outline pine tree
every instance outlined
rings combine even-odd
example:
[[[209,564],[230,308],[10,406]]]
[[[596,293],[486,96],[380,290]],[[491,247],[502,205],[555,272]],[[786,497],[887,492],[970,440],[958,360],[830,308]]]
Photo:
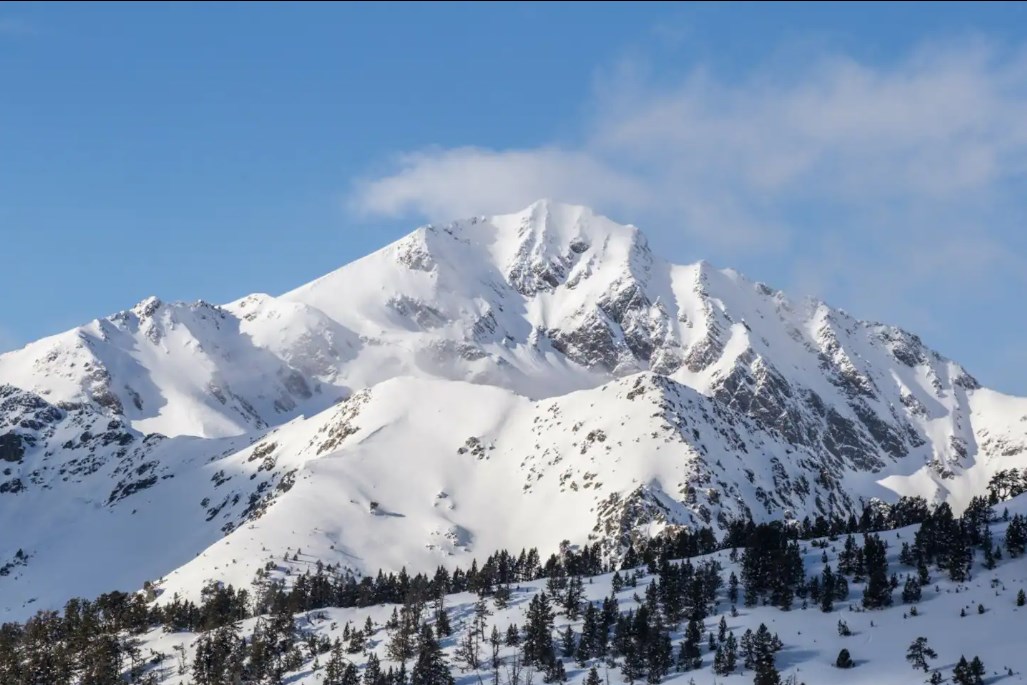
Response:
[[[359,685],[360,681],[358,670],[354,664],[351,662],[346,664],[343,674],[341,685]]]
[[[566,682],[567,677],[562,660],[555,659],[545,668],[543,675],[543,679],[545,683],[553,683]]]
[[[844,648],[840,650],[836,661],[835,667],[845,669],[851,668],[855,665],[848,650]]]
[[[234,622],[202,635],[198,641],[194,654],[192,675],[196,685],[220,685],[225,682],[233,682],[236,676],[240,676],[242,669],[242,654],[240,648],[239,625]]]
[[[1027,595],[1025,595],[1025,591],[1022,589],[1020,589],[1017,594],[1016,601],[1016,606],[1021,607],[1027,604]]]
[[[435,624],[435,629],[438,635],[443,636],[448,636],[452,634],[452,629],[447,612],[440,602],[440,606],[436,609],[435,614],[436,619]],[[365,632],[370,636],[370,632],[365,630]]]
[[[480,647],[481,643],[477,628],[472,622],[466,626],[466,630],[460,638],[454,653],[455,660],[466,670],[476,671],[481,667],[480,657]]]
[[[921,601],[922,591],[921,586],[918,579],[914,576],[907,576],[904,585],[902,593],[902,599],[904,603],[913,603]]]
[[[754,635],[751,629],[746,629],[741,638],[740,643],[740,648],[743,659],[743,668],[750,669],[754,668],[755,662],[755,656]]]
[[[982,660],[976,655],[970,664],[970,671],[972,678],[973,685],[982,685],[984,676],[986,672]]]
[[[753,639],[753,667],[755,672],[754,679],[754,685],[780,685],[780,677],[775,664],[775,641],[764,624],[761,623]]]
[[[497,609],[502,610],[508,607],[512,594],[509,585],[505,584],[501,584],[496,587],[493,596],[493,600]]]
[[[549,666],[555,658],[552,640],[552,632],[554,616],[546,593],[543,591],[533,597],[528,608],[524,633],[523,651],[526,663],[541,668]]]
[[[84,670],[81,681],[82,685],[110,685],[121,681],[121,648],[116,636],[108,634],[101,634],[90,640],[88,648],[83,656]],[[215,681],[207,681],[213,684]]]
[[[567,625],[561,637],[561,656],[565,658],[569,658],[573,656],[575,652],[575,640],[574,633],[571,626]]]
[[[721,645],[717,647],[714,657],[713,664],[713,670],[716,675],[727,675],[731,672],[727,668],[727,657],[724,645]]]
[[[578,618],[581,604],[584,593],[583,585],[580,577],[574,576],[569,580],[562,604],[566,615],[569,619],[574,620]]]
[[[369,654],[362,678],[362,685],[383,685],[383,675],[381,671],[380,663],[379,659],[373,652]]]
[[[474,625],[478,633],[478,637],[480,641],[485,641],[485,629],[487,625],[487,619],[492,613],[489,609],[484,597],[478,599],[474,606]]]
[[[651,684],[659,683],[670,671],[673,661],[673,652],[670,635],[664,630],[656,630],[654,636],[649,640],[647,659],[647,682]]]
[[[700,646],[702,638],[702,632],[703,624],[693,616],[689,621],[686,629],[684,638],[679,649],[678,660],[678,668],[681,670],[693,670],[701,667],[702,663],[702,654]]]
[[[868,609],[880,608],[891,604],[891,588],[888,578],[886,552],[883,541],[876,535],[865,536],[863,555],[868,577],[863,599],[863,606]]]
[[[729,632],[728,637],[724,644],[725,650],[725,666],[728,673],[734,672],[737,664],[738,646],[735,638],[733,632]]]
[[[927,659],[937,659],[937,653],[927,645],[927,639],[924,637],[918,637],[909,647],[907,651],[906,658],[914,669],[922,669],[925,673],[929,671]]]
[[[974,685],[974,681],[969,664],[964,656],[962,656],[953,671],[953,681],[954,685]]]
[[[323,685],[342,685],[343,681],[343,674],[347,661],[344,656],[341,642],[337,637],[330,652],[330,656],[325,666],[325,676],[323,680]]]
[[[507,627],[504,639],[504,645],[512,647],[518,646],[520,643],[520,633],[516,624],[512,624]]]
[[[1010,519],[1005,536],[1005,544],[1011,558],[1015,558],[1023,555],[1027,544],[1027,521],[1021,516],[1017,514]]]
[[[718,626],[718,641],[722,642],[726,639],[727,631],[727,624],[725,616],[721,616]]]
[[[489,641],[491,649],[491,663],[493,671],[497,672],[501,663],[500,654],[500,650],[502,643],[502,638],[497,626],[493,624],[490,634]],[[496,675],[496,679],[498,682],[498,675]]]
[[[414,656],[416,647],[416,639],[418,626],[417,613],[413,607],[404,605],[400,612],[398,624],[392,633],[386,647],[386,652],[390,660],[399,662],[404,664]]]
[[[410,685],[454,685],[454,680],[440,647],[430,626],[425,624],[421,629],[418,644],[418,655],[411,673]]]
[[[836,584],[835,577],[829,565],[824,568],[821,579],[820,586],[820,610],[827,613],[832,612],[834,597],[836,590]]]

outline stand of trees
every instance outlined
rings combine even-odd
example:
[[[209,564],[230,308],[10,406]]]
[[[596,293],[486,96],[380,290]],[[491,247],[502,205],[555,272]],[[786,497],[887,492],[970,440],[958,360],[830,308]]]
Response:
[[[358,579],[318,563],[315,570],[293,577],[291,586],[264,578],[254,593],[213,582],[202,589],[199,604],[177,598],[155,607],[151,593],[111,592],[92,600],[72,599],[61,612],[42,611],[23,624],[0,625],[0,681],[5,685],[113,685],[120,682],[156,684],[159,669],[177,669],[197,685],[252,683],[273,685],[315,657],[328,685],[453,685],[452,669],[458,666],[474,672],[491,669],[497,682],[503,668],[510,683],[526,684],[536,672],[547,684],[566,680],[565,659],[587,667],[600,661],[619,667],[628,682],[658,683],[674,670],[689,671],[711,664],[719,676],[750,670],[757,685],[780,683],[774,661],[782,642],[763,625],[736,638],[722,615],[716,635],[703,630],[726,583],[718,562],[687,559],[726,547],[739,562],[741,579],[730,573],[725,594],[733,605],[743,595],[745,605],[771,604],[785,611],[811,599],[825,613],[849,596],[849,581],[864,583],[862,606],[872,610],[890,605],[901,581],[889,571],[886,543],[871,530],[920,523],[911,543],[904,543],[898,561],[911,569],[902,585],[902,602],[916,604],[934,566],[957,582],[969,578],[976,550],[983,551],[985,566],[1005,553],[1019,557],[1027,545],[1027,519],[1013,515],[1001,545],[992,540],[988,522],[994,517],[988,500],[976,497],[960,519],[944,503],[931,512],[921,498],[905,498],[895,505],[867,507],[860,518],[806,521],[800,524],[736,522],[719,544],[710,529],[680,533],[629,547],[612,581],[613,593],[599,602],[585,601],[582,578],[612,571],[597,545],[552,555],[544,562],[534,548],[514,555],[502,550],[465,570],[438,568],[433,575],[383,572]],[[333,642],[304,631],[293,622],[294,614],[331,607],[363,607],[385,603],[401,604],[387,623],[387,655],[400,668],[383,669],[376,656],[361,670],[352,665],[351,655],[365,652],[375,625],[344,626],[341,638]],[[201,632],[189,667],[165,655],[141,654],[138,635],[157,626],[169,632]],[[501,610],[511,599],[511,585],[545,578],[546,590],[533,596],[523,625],[487,632],[490,603]],[[836,564],[809,578],[805,577],[799,540],[806,535],[845,535]],[[453,633],[444,600],[448,593],[475,591],[480,598],[459,636],[454,666],[446,661],[438,642]],[[621,613],[615,594],[647,573],[654,575],[636,609]],[[977,684],[984,669],[977,658],[957,664],[954,683]],[[928,670],[927,660],[937,657],[924,640],[911,645],[907,657],[914,668]],[[557,613],[582,622],[580,633],[568,627],[556,635],[553,621]],[[242,637],[239,622],[259,616],[252,634]],[[836,660],[841,669],[855,665],[845,649]],[[503,646],[518,648],[514,659],[499,658]],[[1008,477],[996,486],[996,492],[1009,492]],[[598,673],[593,666],[588,677],[597,682]],[[683,635],[675,647],[672,635]]]

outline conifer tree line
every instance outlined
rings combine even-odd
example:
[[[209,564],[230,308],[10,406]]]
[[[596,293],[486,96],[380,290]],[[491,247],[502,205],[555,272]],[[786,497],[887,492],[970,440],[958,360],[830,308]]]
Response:
[[[903,498],[897,505],[868,507],[859,519],[804,521],[798,524],[735,522],[719,544],[709,528],[629,546],[617,570],[604,560],[598,544],[577,551],[566,547],[543,562],[534,548],[514,555],[502,550],[465,570],[438,568],[433,575],[383,572],[359,579],[317,563],[315,570],[293,577],[291,586],[265,579],[253,593],[212,582],[203,588],[199,604],[175,598],[157,607],[147,593],[110,592],[94,600],[72,599],[61,612],[41,611],[26,622],[0,625],[0,683],[7,685],[81,685],[152,684],[171,669],[188,674],[195,685],[280,685],[285,676],[313,658],[327,685],[453,685],[453,670],[492,671],[496,684],[525,685],[533,676],[548,684],[566,681],[566,663],[572,661],[598,675],[597,666],[619,669],[628,682],[660,683],[668,674],[712,666],[716,674],[750,673],[757,685],[780,683],[774,656],[784,645],[765,625],[736,636],[721,613],[715,632],[704,627],[721,609],[717,597],[726,598],[733,617],[737,603],[772,605],[786,611],[801,602],[827,612],[850,599],[850,583],[862,585],[861,606],[870,610],[891,605],[901,584],[901,602],[915,606],[935,570],[958,582],[968,579],[979,550],[986,568],[1004,554],[1021,556],[1027,543],[1027,520],[1010,516],[1004,541],[993,540],[987,523],[995,518],[989,499],[975,498],[961,518],[945,503],[931,510],[921,498]],[[293,620],[296,614],[334,607],[363,607],[390,603],[398,606],[384,626],[347,624],[334,642],[305,631]],[[154,628],[201,633],[188,665],[183,655],[142,654],[138,635]],[[489,627],[488,616],[507,606],[518,584],[546,578],[545,589],[531,597],[523,626]],[[841,546],[836,565],[806,578],[799,540],[825,532]],[[887,544],[873,531],[920,523],[911,543],[903,543],[898,562],[906,569],[904,581],[888,568]],[[455,634],[445,604],[447,595],[469,591],[479,595],[471,616]],[[583,579],[612,571],[611,594],[601,601],[586,601]],[[621,612],[616,595],[651,574],[637,608]],[[724,577],[718,561],[689,559],[728,547],[741,572]],[[370,637],[383,628],[387,632],[388,669],[368,649]],[[953,675],[954,682],[976,683],[977,658]],[[580,622],[580,629],[554,630],[556,615]],[[450,664],[439,644],[452,636],[457,644]],[[846,649],[835,662],[842,669],[857,665]],[[257,616],[254,630],[243,638],[240,621]],[[932,653],[922,644],[914,668]],[[838,633],[849,634],[841,620]]]

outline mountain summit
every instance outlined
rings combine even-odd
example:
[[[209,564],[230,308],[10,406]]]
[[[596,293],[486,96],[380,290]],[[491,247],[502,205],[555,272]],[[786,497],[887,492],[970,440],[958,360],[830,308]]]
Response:
[[[151,297],[128,310],[0,356],[0,522],[9,532],[0,545],[0,612],[14,617],[68,598],[157,580],[161,589],[194,596],[208,578],[245,586],[268,561],[296,547],[359,572],[455,563],[499,549],[599,542],[614,556],[634,538],[678,526],[723,527],[737,517],[797,518],[857,513],[865,501],[917,494],[961,509],[999,469],[1027,467],[1027,400],[983,389],[968,372],[899,328],[859,320],[818,301],[793,301],[778,290],[706,264],[674,265],[653,254],[642,232],[579,207],[541,201],[518,213],[424,226],[397,242],[279,297],[254,294],[225,305],[167,303]]]

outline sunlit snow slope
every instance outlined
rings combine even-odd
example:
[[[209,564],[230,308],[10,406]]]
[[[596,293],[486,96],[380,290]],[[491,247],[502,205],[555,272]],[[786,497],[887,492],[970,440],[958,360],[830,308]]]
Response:
[[[280,297],[252,295],[226,305],[146,302],[0,357],[0,567],[22,550],[29,557],[0,578],[0,613],[22,615],[74,595],[133,588],[160,577],[167,589],[194,595],[207,577],[246,584],[269,558],[298,547],[359,571],[464,561],[502,547],[551,549],[561,541],[601,540],[612,555],[633,535],[650,535],[670,526],[721,525],[731,517],[779,518],[858,511],[862,500],[916,494],[962,507],[998,469],[1027,467],[1027,401],[983,389],[967,372],[900,328],[861,321],[817,301],[791,301],[783,293],[704,263],[676,266],[654,256],[641,232],[574,206],[540,202],[516,214],[424,227],[387,247]]]

